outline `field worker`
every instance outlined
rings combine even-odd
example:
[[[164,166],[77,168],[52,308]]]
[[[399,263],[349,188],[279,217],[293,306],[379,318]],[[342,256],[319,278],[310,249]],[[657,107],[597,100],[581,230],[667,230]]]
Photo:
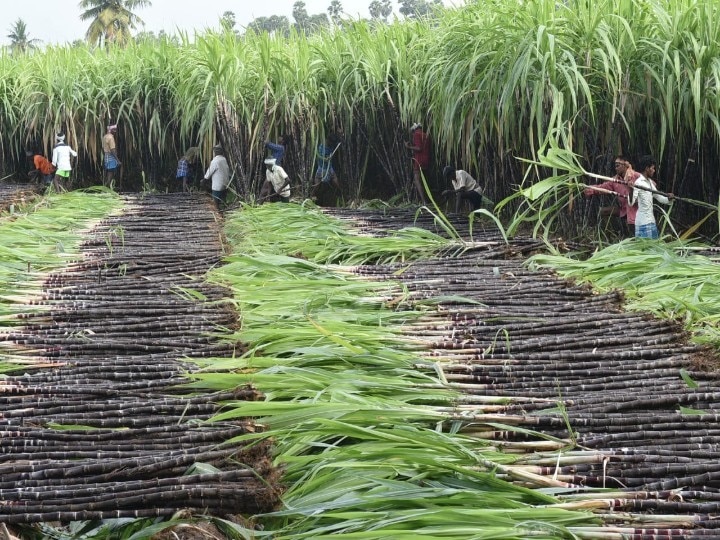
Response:
[[[69,145],[65,143],[65,134],[56,134],[56,144],[53,150],[52,157],[52,164],[56,169],[53,179],[53,186],[58,193],[61,189],[61,182],[63,178],[66,182],[69,179],[72,168],[71,163],[71,157],[77,157],[77,152],[72,149]]]
[[[656,190],[656,185],[652,178],[655,174],[656,168],[656,163],[652,156],[643,156],[638,163],[638,169],[642,172],[638,178],[634,181],[633,186],[637,188],[632,190],[631,201],[632,205],[637,204],[637,212],[635,222],[635,237],[657,239],[659,235],[653,211],[653,198],[663,204],[669,204],[674,197],[672,193],[665,195],[658,193],[652,193],[647,189]]]
[[[582,193],[587,197],[604,194],[601,190],[610,191],[616,194],[618,206],[614,206],[609,209],[601,209],[601,215],[616,215],[621,218],[624,218],[628,226],[624,228],[627,233],[627,227],[633,227],[634,227],[637,211],[637,205],[630,204],[631,192],[631,185],[641,175],[637,171],[633,170],[631,163],[625,156],[617,155],[614,161],[614,166],[615,174],[611,180],[594,186],[588,186]]]
[[[34,177],[39,177],[45,185],[51,184],[53,180],[55,169],[51,162],[38,151],[27,150],[26,155],[33,161],[34,169],[28,173],[29,176]]]
[[[277,164],[275,158],[269,158],[264,161],[266,168],[266,179],[262,187],[259,200],[262,202],[267,201],[273,202],[278,200],[285,203],[289,202],[290,198],[290,181],[288,175],[284,169]]]
[[[189,182],[191,173],[191,169],[197,162],[199,155],[199,147],[189,147],[178,162],[176,173],[176,180],[182,180],[182,192],[189,192]]]
[[[326,141],[318,145],[316,156],[318,161],[318,165],[315,174],[315,182],[312,188],[312,196],[314,197],[322,184],[327,185],[331,183],[340,193],[341,189],[335,170],[332,165],[332,158],[340,146],[341,142],[336,140],[335,136],[328,136]]]
[[[474,210],[479,209],[482,205],[483,198],[482,194],[484,189],[470,174],[463,170],[456,170],[451,166],[446,166],[443,170],[443,176],[446,181],[451,181],[454,189],[443,191],[442,195],[447,196],[453,194],[455,195],[455,213],[459,213],[462,201],[468,201]]]
[[[211,184],[212,196],[218,209],[224,204],[227,195],[227,191],[230,181],[230,173],[228,164],[221,146],[217,145],[212,148],[214,156],[204,176],[204,180],[211,180]]]
[[[277,144],[269,141],[265,143],[265,147],[270,153],[272,158],[276,160],[276,166],[282,166],[283,159],[286,151],[286,147],[289,145],[290,139],[288,135],[281,135],[279,138]]]
[[[427,175],[430,164],[430,141],[428,135],[424,132],[420,123],[414,123],[410,128],[410,142],[405,143],[406,147],[413,152],[412,162],[413,172],[413,182],[415,189],[423,204],[427,204],[427,200],[421,178],[421,174]]]
[[[112,188],[117,169],[118,169],[121,163],[117,156],[117,150],[115,138],[115,134],[117,131],[117,124],[107,125],[107,131],[102,140],[102,144],[104,155],[104,166],[105,174],[103,186]]]

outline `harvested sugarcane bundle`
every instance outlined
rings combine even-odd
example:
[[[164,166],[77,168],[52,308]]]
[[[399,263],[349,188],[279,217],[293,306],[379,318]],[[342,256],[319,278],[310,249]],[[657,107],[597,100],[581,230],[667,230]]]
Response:
[[[204,283],[204,274],[219,261],[222,252],[216,220],[204,197],[181,201],[177,209],[170,206],[175,197],[124,197],[126,213],[118,211],[83,233],[94,239],[79,246],[77,260],[47,276],[32,304],[17,305],[17,317],[0,338],[16,356],[29,361],[3,380],[0,396],[5,415],[0,422],[0,466],[3,470],[2,498],[10,504],[0,506],[0,516],[5,523],[30,523],[54,519],[94,519],[153,516],[168,517],[184,507],[203,513],[208,507],[222,513],[267,511],[275,506],[279,493],[269,455],[270,444],[231,443],[233,439],[262,432],[262,427],[243,420],[208,425],[204,423],[221,410],[223,401],[258,400],[262,395],[249,386],[198,395],[184,386],[188,374],[200,368],[192,360],[234,354],[243,347],[221,338],[237,324],[237,315],[229,306],[224,288]],[[45,366],[50,358],[62,359],[51,372]],[[194,467],[207,472],[184,477]]]

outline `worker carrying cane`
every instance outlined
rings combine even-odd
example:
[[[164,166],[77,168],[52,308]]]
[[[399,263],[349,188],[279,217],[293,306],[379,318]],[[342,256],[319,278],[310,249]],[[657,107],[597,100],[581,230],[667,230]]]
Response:
[[[634,170],[629,159],[622,155],[615,156],[614,165],[615,174],[611,179],[595,186],[589,186],[584,189],[583,194],[587,197],[599,195],[606,193],[615,193],[617,200],[617,206],[601,209],[601,214],[606,215],[616,215],[622,219],[624,218],[627,224],[624,228],[627,235],[629,230],[634,228],[637,211],[637,206],[630,204],[632,185],[641,175]]]

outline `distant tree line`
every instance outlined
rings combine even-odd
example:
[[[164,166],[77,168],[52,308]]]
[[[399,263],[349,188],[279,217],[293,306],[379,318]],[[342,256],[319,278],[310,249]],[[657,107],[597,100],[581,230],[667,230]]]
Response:
[[[145,23],[133,10],[153,5],[150,0],[81,0],[78,5],[81,11],[80,20],[90,21],[85,37],[85,43],[93,46],[126,45],[131,39],[142,40],[179,40],[176,36],[167,35],[163,29],[157,34],[151,31],[141,31],[133,36],[132,32]],[[331,0],[326,13],[308,14],[305,2],[298,0],[293,5],[292,24],[287,16],[277,15],[255,18],[246,29],[256,32],[280,33],[286,36],[292,28],[299,32],[310,33],[328,25],[342,26],[344,12],[341,0]],[[40,40],[31,38],[24,20],[20,17],[12,24],[6,37],[10,40],[10,54],[24,54],[32,51],[40,44]],[[397,0],[399,11],[406,18],[424,17],[431,14],[433,7],[442,4],[442,0]],[[372,0],[368,6],[371,19],[382,22],[387,22],[393,11],[392,0]],[[226,31],[236,31],[237,20],[233,11],[225,11],[220,20],[221,28]],[[77,39],[71,46],[82,46],[83,42]]]
[[[274,15],[267,17],[256,17],[246,28],[256,32],[262,32],[287,34],[292,29],[308,33],[329,25],[342,26],[342,20],[344,12],[341,0],[331,0],[326,13],[312,14],[308,13],[305,2],[298,0],[293,5],[292,15],[294,22],[291,23],[288,17],[280,15]],[[434,5],[442,5],[442,0],[397,0],[399,11],[406,18],[422,17],[431,14]],[[391,0],[372,0],[368,6],[371,19],[382,22],[387,22],[392,14],[393,8]],[[227,10],[220,21],[225,29],[235,30],[235,16],[233,12]]]

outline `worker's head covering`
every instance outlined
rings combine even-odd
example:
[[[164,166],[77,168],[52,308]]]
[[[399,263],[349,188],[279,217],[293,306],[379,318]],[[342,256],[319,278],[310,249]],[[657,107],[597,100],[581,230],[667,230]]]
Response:
[[[413,131],[422,127],[422,124],[417,122],[411,125],[410,130]]]
[[[265,165],[274,166],[276,165],[276,159],[272,158],[268,158],[264,160]]]
[[[117,130],[117,124],[110,124],[112,125],[107,125],[107,130],[108,132],[112,131]]]
[[[59,143],[63,143],[65,140],[65,135],[61,133],[57,133],[59,134],[56,134],[56,142]]]
[[[452,179],[455,174],[455,168],[449,165],[443,168],[443,177],[447,180]]]

